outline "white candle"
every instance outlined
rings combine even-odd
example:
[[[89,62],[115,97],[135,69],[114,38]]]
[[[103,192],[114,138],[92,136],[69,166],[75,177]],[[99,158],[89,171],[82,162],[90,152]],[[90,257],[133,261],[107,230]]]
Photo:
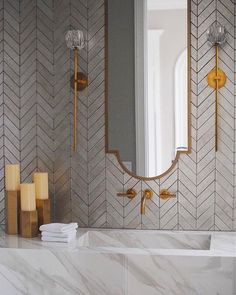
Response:
[[[6,191],[19,191],[20,189],[20,165],[18,164],[7,164],[5,168],[5,185]]]
[[[48,199],[49,195],[48,182],[48,173],[36,172],[38,173],[34,173],[34,177],[33,175],[35,185],[36,193],[36,199],[40,199],[43,200]]]
[[[21,197],[21,210],[24,211],[35,211],[36,209],[35,189],[35,184],[33,183],[25,183],[20,185]]]

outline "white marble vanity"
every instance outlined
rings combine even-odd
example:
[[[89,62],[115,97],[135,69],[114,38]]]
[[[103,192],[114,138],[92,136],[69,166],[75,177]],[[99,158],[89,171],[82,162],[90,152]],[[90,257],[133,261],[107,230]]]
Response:
[[[69,244],[43,243],[38,238],[29,240],[5,235],[3,231],[0,232],[0,294],[9,295],[28,294],[36,295],[41,294],[65,295],[69,294],[82,295],[155,295],[163,294],[168,295],[176,294],[187,295],[231,295],[235,294],[234,285],[236,278],[235,270],[236,264],[236,233],[205,233],[120,230],[108,230],[80,229],[76,241]]]

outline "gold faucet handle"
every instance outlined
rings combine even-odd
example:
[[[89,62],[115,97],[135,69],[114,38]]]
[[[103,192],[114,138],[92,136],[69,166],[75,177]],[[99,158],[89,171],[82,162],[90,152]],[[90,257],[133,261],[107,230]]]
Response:
[[[132,188],[130,189],[129,189],[125,192],[127,193],[117,193],[117,196],[122,197],[126,197],[130,199],[131,199],[135,198],[137,194],[135,190]]]
[[[176,198],[176,194],[169,192],[169,190],[167,189],[162,189],[160,192],[159,197],[164,200],[166,200],[172,198]]]

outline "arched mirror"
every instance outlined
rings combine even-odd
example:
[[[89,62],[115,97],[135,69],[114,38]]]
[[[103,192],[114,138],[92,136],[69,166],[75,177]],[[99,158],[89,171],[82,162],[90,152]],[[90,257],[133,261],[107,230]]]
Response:
[[[135,177],[146,179],[161,177],[175,165],[179,155],[190,151],[190,34],[190,1],[186,0],[106,0],[106,152],[116,154],[120,163],[126,171]]]

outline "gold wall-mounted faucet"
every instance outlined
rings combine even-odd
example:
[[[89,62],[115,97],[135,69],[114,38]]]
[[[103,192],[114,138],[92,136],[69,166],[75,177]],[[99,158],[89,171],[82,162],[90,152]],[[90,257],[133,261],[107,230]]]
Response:
[[[141,201],[141,206],[140,210],[141,209],[140,211],[143,216],[145,213],[146,200],[148,200],[152,198],[153,194],[153,193],[150,189],[146,189],[145,191],[144,189],[143,195]]]

